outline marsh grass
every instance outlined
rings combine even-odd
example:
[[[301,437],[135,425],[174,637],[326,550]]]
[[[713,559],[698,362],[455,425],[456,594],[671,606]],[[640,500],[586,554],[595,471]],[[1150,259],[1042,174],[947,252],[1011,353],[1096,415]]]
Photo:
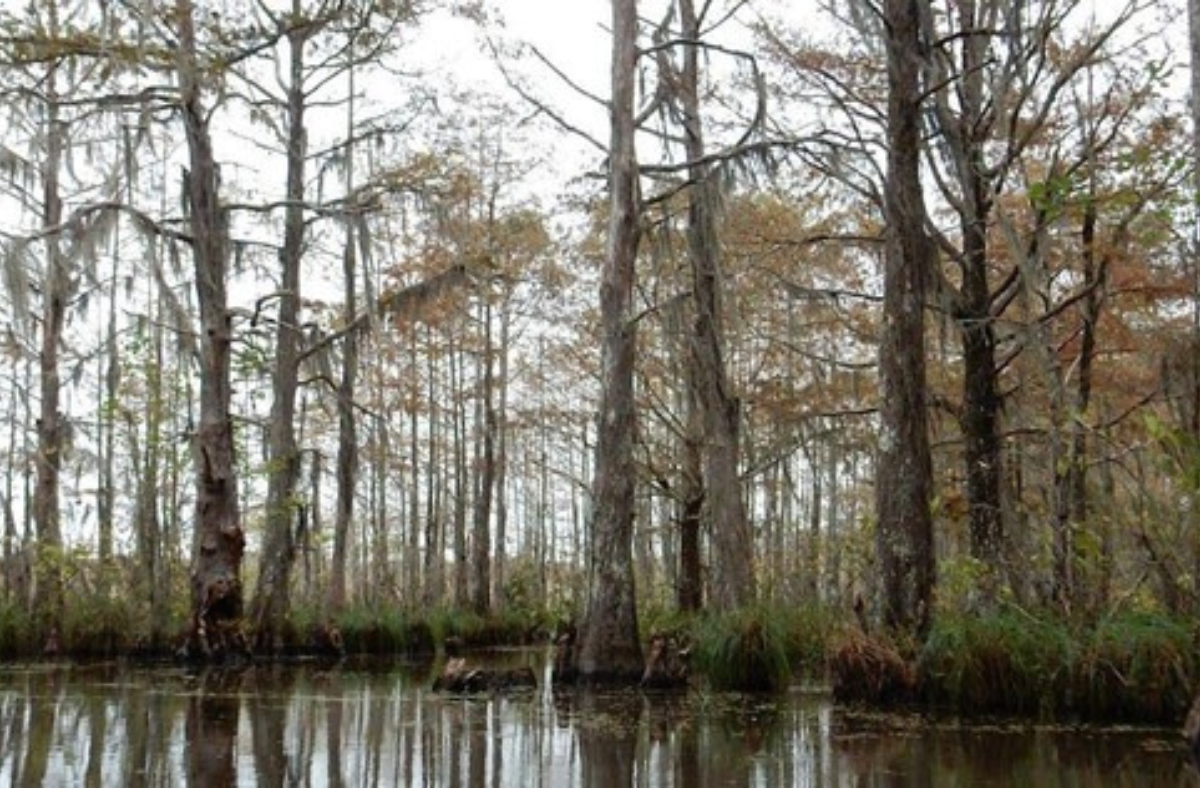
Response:
[[[947,616],[937,620],[920,654],[917,665],[918,681],[925,700],[934,707],[966,713],[1031,715],[1045,716],[1067,710],[1072,706],[1073,687],[1071,680],[1078,647],[1076,635],[1064,622],[1013,611],[1002,611],[994,614],[978,616]]]
[[[835,699],[841,702],[861,703],[882,707],[889,707],[911,703],[916,699],[917,675],[913,664],[901,655],[900,647],[888,640],[869,636],[856,626],[847,626],[830,642],[827,660],[830,683]]]
[[[1195,685],[1200,678],[1200,648],[1197,644],[1197,630],[1193,625],[1161,615],[1149,614],[1131,614],[1102,620],[1094,629],[1074,671],[1078,711],[1083,716],[1096,719],[1174,724],[1181,720],[1192,699]]]
[[[792,678],[788,649],[788,632],[779,614],[760,608],[751,608],[725,614],[699,617],[692,624],[693,653],[692,662],[697,672],[705,678],[713,689],[730,691],[769,692],[783,690]]]

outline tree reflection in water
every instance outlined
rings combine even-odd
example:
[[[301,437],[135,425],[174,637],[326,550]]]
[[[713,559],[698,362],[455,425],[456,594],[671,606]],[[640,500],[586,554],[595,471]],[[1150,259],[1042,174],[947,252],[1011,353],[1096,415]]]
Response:
[[[1197,785],[1183,742],[1171,731],[934,723],[917,716],[873,714],[835,709],[824,695],[796,691],[777,697],[622,692],[542,691],[467,699],[430,693],[430,665],[257,665],[243,669],[194,672],[168,667],[17,667],[0,671],[0,786],[583,786]],[[545,654],[527,650],[503,658],[537,662]]]

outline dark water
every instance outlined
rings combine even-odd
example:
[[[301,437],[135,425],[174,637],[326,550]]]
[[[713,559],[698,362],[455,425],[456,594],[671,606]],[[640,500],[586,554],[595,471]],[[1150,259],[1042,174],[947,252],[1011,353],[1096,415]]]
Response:
[[[474,699],[439,696],[428,691],[430,668],[410,665],[259,666],[236,672],[112,666],[0,666],[0,786],[760,786],[1199,785],[1178,733],[1164,730],[964,724],[836,709],[825,694],[797,689],[776,699],[693,693],[687,696],[539,692]],[[541,665],[543,653],[508,654]]]

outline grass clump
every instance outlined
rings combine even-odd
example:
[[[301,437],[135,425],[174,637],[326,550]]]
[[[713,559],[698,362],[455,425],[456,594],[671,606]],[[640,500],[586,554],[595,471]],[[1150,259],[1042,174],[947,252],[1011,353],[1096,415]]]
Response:
[[[410,619],[397,609],[376,609],[357,606],[347,609],[338,615],[335,623],[340,631],[346,652],[350,654],[393,655],[418,655],[433,654],[436,645],[433,630],[427,621]]]
[[[953,709],[959,712],[1031,715],[1044,715],[1067,709],[1071,704],[1071,678],[1076,646],[1072,632],[1063,622],[1010,611],[1002,611],[995,614],[978,617],[956,616],[937,620],[920,655],[918,670],[922,693],[933,706]]]
[[[839,633],[845,625],[844,619],[834,607],[812,603],[807,603],[787,608],[780,608],[777,613],[786,632],[785,645],[789,662],[796,673],[819,680],[825,678],[830,662],[829,656],[839,641]]]
[[[1200,664],[1193,629],[1181,621],[1157,614],[1141,613],[1103,619],[1095,628],[1077,665],[1076,676],[1080,713],[1088,718],[1129,722],[1145,722],[1174,725],[1184,718],[1200,673]]]
[[[906,704],[916,698],[917,674],[911,663],[902,656],[899,649],[889,640],[869,636],[856,626],[849,626],[829,645],[828,668],[834,698],[840,702],[864,703],[883,707]]]
[[[787,631],[778,616],[762,609],[752,608],[729,613],[698,618],[693,626],[693,648],[692,661],[697,671],[707,679],[712,687],[719,690],[769,692],[786,688],[791,676],[787,645]]]

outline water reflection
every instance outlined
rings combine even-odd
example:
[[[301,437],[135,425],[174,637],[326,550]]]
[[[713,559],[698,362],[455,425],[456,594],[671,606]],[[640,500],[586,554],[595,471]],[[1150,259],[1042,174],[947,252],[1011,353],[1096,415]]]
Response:
[[[545,691],[468,700],[429,693],[430,668],[405,665],[332,667],[260,665],[236,671],[108,666],[0,668],[0,786],[609,786],[1196,785],[1200,781],[1178,737],[1171,731],[934,724],[915,716],[871,714],[834,709],[824,695],[797,691],[779,698]],[[541,664],[543,653],[509,655]]]

